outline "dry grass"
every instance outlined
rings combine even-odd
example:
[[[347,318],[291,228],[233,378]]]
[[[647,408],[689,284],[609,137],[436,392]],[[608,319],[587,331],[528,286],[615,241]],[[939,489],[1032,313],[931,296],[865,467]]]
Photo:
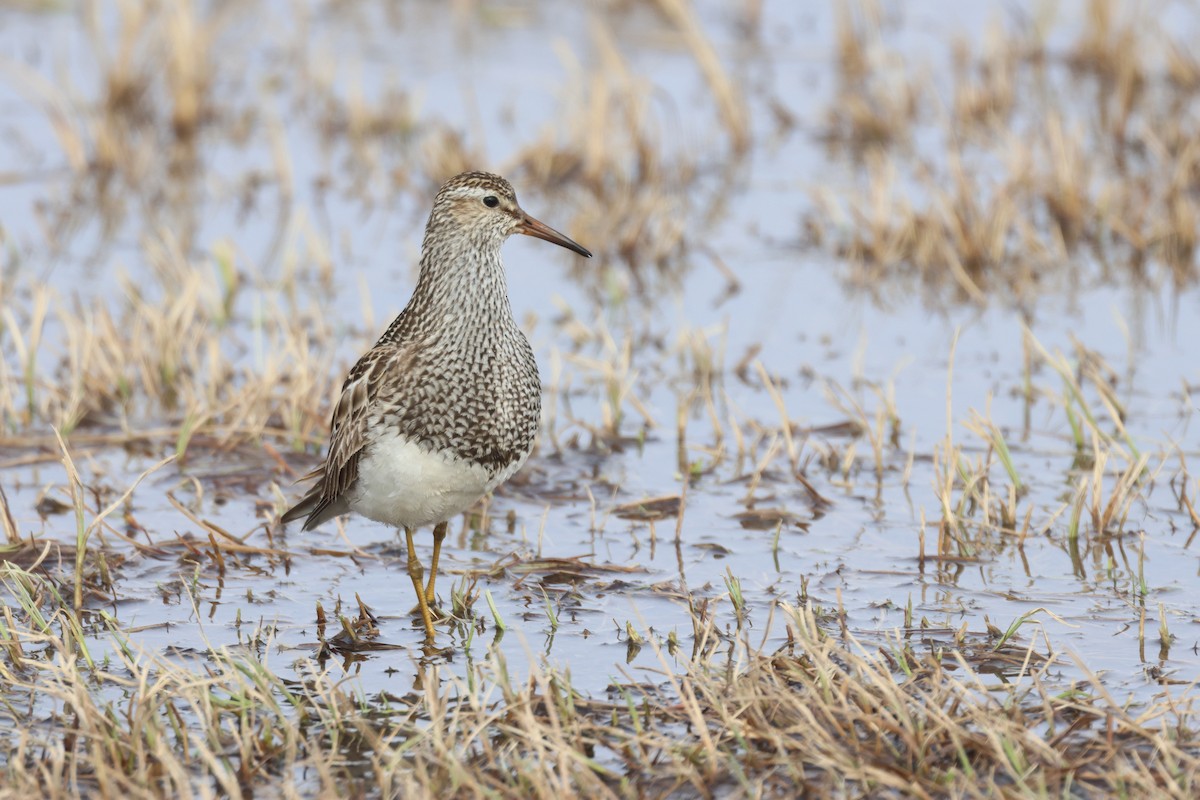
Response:
[[[264,314],[249,329],[229,324],[230,307],[242,289],[237,283],[235,263],[221,264],[222,256],[197,262],[188,260],[169,242],[147,246],[157,272],[157,287],[121,276],[119,297],[83,308],[54,289],[38,285],[34,290],[34,318],[23,324],[13,306],[5,310],[7,341],[13,355],[8,391],[0,400],[0,415],[10,432],[56,429],[68,435],[81,428],[134,439],[170,437],[182,456],[190,439],[199,433],[225,444],[268,436],[283,438],[297,445],[318,441],[325,423],[317,411],[334,387],[329,353],[315,355],[313,344],[330,336],[325,323],[311,313],[298,313],[283,305],[263,305]],[[53,348],[41,335],[47,327],[54,331],[59,345]],[[251,346],[257,351],[250,359],[244,355]],[[40,441],[25,437],[27,445]]]
[[[614,686],[607,698],[585,698],[572,689],[570,674],[536,668],[527,680],[512,681],[502,657],[492,653],[463,680],[418,664],[414,689],[402,697],[357,695],[333,672],[310,663],[303,681],[280,680],[266,655],[271,640],[243,651],[207,650],[189,660],[156,656],[131,646],[112,617],[99,616],[83,638],[68,609],[36,613],[55,592],[44,580],[9,565],[3,580],[30,601],[25,613],[9,611],[3,624],[4,710],[14,728],[5,739],[8,790],[61,798],[91,792],[144,796],[322,795],[551,797],[584,793],[600,797],[840,794],[977,797],[1060,795],[1073,792],[1190,798],[1200,786],[1200,743],[1195,739],[1192,701],[1185,690],[1166,689],[1156,701],[1133,708],[1118,701],[1094,678],[1064,693],[1047,689],[1043,676],[1058,658],[994,633],[979,637],[961,632],[943,642],[934,631],[872,647],[821,622],[814,609],[780,605],[777,611],[789,643],[775,652],[758,651],[746,641],[722,640],[711,621],[697,621],[697,655],[679,665],[662,652],[663,671],[650,680]],[[970,663],[983,660],[1007,673],[1003,683],[981,675]]]
[[[859,266],[852,280],[864,286],[879,286],[881,278],[916,278],[936,296],[963,298],[982,304],[999,299],[1032,309],[1038,294],[1077,285],[1079,279],[1166,282],[1179,286],[1194,284],[1196,232],[1200,222],[1194,200],[1200,150],[1195,145],[1196,58],[1188,46],[1143,9],[1106,0],[1092,0],[1076,40],[1061,52],[1047,51],[1046,30],[1022,18],[998,21],[982,43],[963,41],[946,54],[948,83],[929,79],[930,64],[907,65],[888,45],[875,11],[858,14],[871,22],[843,22],[839,42],[840,89],[831,108],[830,138],[855,147],[859,181],[851,191],[814,191],[816,209],[807,224],[809,235]],[[916,135],[938,145],[915,152],[909,143]]]

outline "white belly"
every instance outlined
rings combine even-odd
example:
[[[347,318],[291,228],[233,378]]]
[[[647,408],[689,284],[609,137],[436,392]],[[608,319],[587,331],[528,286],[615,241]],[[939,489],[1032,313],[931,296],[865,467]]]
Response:
[[[398,527],[416,528],[445,521],[467,510],[486,494],[517,471],[525,459],[493,476],[482,466],[466,461],[451,453],[435,453],[424,450],[412,441],[397,436],[375,441],[367,449],[359,463],[357,480],[349,495],[349,509],[373,520]]]

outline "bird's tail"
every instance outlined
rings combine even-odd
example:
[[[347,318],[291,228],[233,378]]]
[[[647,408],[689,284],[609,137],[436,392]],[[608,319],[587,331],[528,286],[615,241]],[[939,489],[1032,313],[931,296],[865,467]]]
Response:
[[[348,504],[345,499],[340,497],[328,502],[323,502],[323,486],[319,483],[309,490],[300,501],[281,516],[281,521],[285,524],[301,519],[305,520],[302,529],[308,531],[335,517],[345,513],[349,510]],[[322,474],[323,469],[319,468],[300,478],[301,481],[317,477]]]
[[[284,513],[281,517],[281,521],[285,524],[290,523],[308,516],[315,510],[320,498],[318,493],[310,491],[303,499]]]

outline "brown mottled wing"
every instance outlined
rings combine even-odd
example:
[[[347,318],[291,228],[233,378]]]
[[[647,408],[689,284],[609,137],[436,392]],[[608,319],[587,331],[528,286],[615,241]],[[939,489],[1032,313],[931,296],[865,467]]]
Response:
[[[377,345],[360,358],[347,377],[332,417],[329,449],[324,464],[309,475],[320,479],[297,505],[284,514],[283,521],[287,522],[304,517],[306,530],[347,511],[345,496],[358,477],[358,461],[367,442],[368,426],[378,405],[381,385],[386,378],[407,372],[415,349],[412,345],[388,343]]]

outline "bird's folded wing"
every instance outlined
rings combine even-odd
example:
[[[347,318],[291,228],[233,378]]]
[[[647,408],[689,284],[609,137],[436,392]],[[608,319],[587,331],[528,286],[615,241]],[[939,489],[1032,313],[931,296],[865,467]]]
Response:
[[[411,345],[387,343],[378,345],[362,356],[352,369],[345,382],[332,418],[330,443],[321,484],[323,501],[331,502],[342,496],[353,484],[357,476],[359,455],[367,442],[368,428],[380,413],[379,402],[381,387],[385,381],[394,381],[408,372],[415,348]]]

